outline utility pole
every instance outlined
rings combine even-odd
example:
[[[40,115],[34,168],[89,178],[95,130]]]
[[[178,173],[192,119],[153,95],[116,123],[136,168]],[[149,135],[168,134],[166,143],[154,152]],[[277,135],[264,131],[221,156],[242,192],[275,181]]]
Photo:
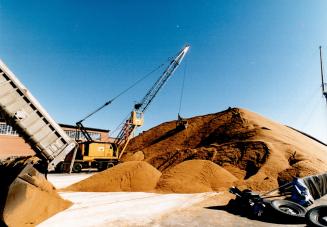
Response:
[[[322,54],[322,50],[321,46],[319,46],[320,54],[320,64],[321,74],[322,88],[322,92],[326,100],[326,104],[327,102],[327,92],[325,90],[325,86],[326,84],[324,82],[324,74],[323,65]]]

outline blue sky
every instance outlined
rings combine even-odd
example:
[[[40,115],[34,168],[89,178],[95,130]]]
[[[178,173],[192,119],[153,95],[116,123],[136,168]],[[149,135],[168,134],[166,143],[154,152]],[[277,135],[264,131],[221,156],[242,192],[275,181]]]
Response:
[[[246,108],[280,122],[305,131],[327,142],[327,107],[320,90],[319,52],[318,46],[322,45],[327,60],[326,0],[278,0],[172,1],[62,1],[35,1],[0,0],[0,57],[29,89],[47,110],[58,122],[72,124],[81,119],[87,114],[179,51],[187,42],[192,47],[181,66],[153,102],[145,115],[145,124],[140,131],[145,130],[165,121],[176,119],[178,111],[183,74],[186,69],[186,79],[181,114],[186,117],[222,111],[230,106]],[[153,75],[116,101],[110,106],[85,122],[86,126],[113,129],[128,115],[134,104],[143,97],[160,73]]]

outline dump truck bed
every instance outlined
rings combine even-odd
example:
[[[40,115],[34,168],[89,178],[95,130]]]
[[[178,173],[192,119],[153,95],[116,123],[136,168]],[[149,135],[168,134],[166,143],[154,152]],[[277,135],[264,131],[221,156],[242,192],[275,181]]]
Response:
[[[48,169],[49,171],[54,169],[57,164],[64,159],[66,155],[76,147],[76,142],[68,136],[46,111],[27,89],[0,59],[0,111],[8,123],[12,125],[17,132],[24,138],[25,142],[29,144],[39,157],[49,162]]]

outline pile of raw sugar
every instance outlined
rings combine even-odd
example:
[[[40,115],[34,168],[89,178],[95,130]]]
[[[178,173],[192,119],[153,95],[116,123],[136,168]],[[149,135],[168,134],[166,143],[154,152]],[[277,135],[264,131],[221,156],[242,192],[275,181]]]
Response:
[[[125,158],[130,160],[142,153],[144,157],[143,160],[149,163],[163,173],[183,162],[189,160],[209,160],[222,167],[238,178],[236,185],[242,185],[257,190],[269,190],[295,177],[301,177],[327,171],[327,149],[325,144],[299,131],[268,119],[260,115],[244,109],[230,108],[222,112],[189,118],[187,129],[183,130],[176,128],[176,121],[166,122],[144,132],[130,141]]]
[[[46,178],[26,162],[25,158],[16,158],[11,160],[9,159],[0,163],[0,183],[1,181],[0,189],[1,193],[0,198],[0,202],[2,221],[9,226],[34,226],[38,224],[59,212],[66,209],[71,206],[71,202],[61,198],[52,184],[45,179]],[[0,220],[0,225],[3,225]]]
[[[190,160],[181,163],[168,170],[164,172],[159,181],[156,188],[159,191],[165,192],[182,193],[193,193],[214,191],[218,191],[223,188],[229,187],[238,179],[229,172],[223,168],[212,162],[207,160]]]
[[[82,181],[76,183],[66,188],[65,190],[70,191],[100,192],[107,192],[124,191],[128,192],[147,191],[151,191],[155,188],[158,181],[162,173],[146,162],[142,161],[130,161],[118,165],[104,171],[96,174]]]
[[[327,171],[327,149],[325,144],[301,132],[268,119],[247,110],[236,108],[231,108],[218,113],[195,117],[188,119],[189,126],[184,131],[176,127],[176,121],[164,123],[140,134],[131,141],[126,154],[123,158],[125,162],[73,185],[66,190],[79,191],[151,191],[185,193],[216,191],[233,185],[250,188],[259,191],[264,191],[274,189],[295,177],[302,177]]]

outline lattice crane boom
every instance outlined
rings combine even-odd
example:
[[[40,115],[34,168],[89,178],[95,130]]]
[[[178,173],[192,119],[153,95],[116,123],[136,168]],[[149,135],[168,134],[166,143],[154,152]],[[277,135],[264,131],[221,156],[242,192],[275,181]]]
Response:
[[[164,72],[158,79],[144,97],[141,102],[135,105],[135,110],[144,113],[147,108],[159,91],[162,87],[172,75],[179,65],[188,51],[190,47],[191,46],[187,45],[181,50],[171,62]]]
[[[126,121],[121,130],[118,134],[115,143],[120,151],[120,157],[121,157],[135,129],[143,124],[143,115],[146,110],[155,97],[163,86],[173,74],[178,67],[188,51],[190,47],[189,45],[186,45],[174,58],[170,63],[163,73],[149,90],[144,97],[141,102],[134,105],[134,109],[131,114],[131,117]]]

